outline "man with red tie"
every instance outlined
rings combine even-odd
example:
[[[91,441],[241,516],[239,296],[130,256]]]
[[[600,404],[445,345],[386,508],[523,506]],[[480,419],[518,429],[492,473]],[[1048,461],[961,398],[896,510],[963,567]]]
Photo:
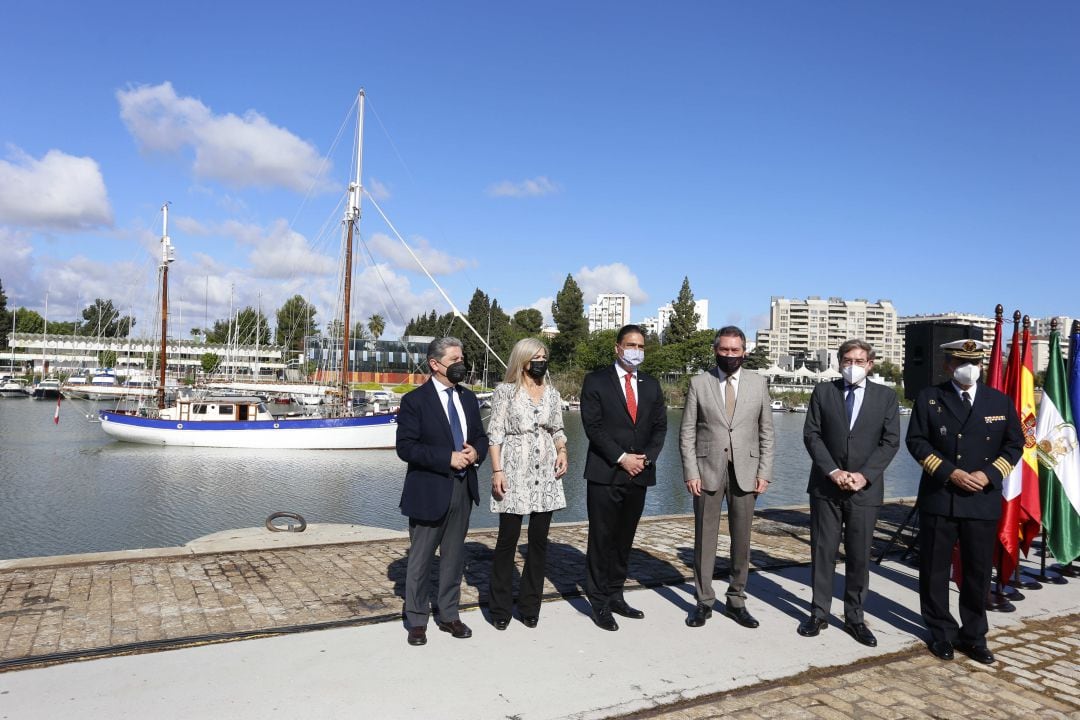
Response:
[[[587,374],[583,384],[581,398],[581,417],[589,443],[584,474],[587,482],[587,505],[589,529],[586,557],[586,594],[591,604],[593,623],[605,630],[614,631],[619,628],[612,614],[635,619],[643,618],[645,613],[628,605],[623,594],[628,568],[629,555],[643,507],[647,487],[655,484],[655,463],[663,446],[667,429],[666,408],[658,380],[638,370],[644,359],[645,331],[637,325],[626,325],[616,334],[615,364]]]

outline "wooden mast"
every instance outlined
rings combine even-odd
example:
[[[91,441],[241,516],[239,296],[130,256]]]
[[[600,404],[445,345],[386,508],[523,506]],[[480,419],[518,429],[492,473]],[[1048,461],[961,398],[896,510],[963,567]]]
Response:
[[[357,156],[355,178],[349,187],[349,203],[345,213],[346,235],[346,243],[344,259],[343,317],[344,323],[342,334],[343,341],[340,385],[341,389],[343,409],[348,407],[350,396],[350,372],[351,294],[353,237],[354,229],[359,224],[362,189],[361,180],[364,108],[365,94],[362,88],[358,96]]]
[[[166,358],[167,326],[168,308],[168,266],[174,259],[174,251],[167,232],[168,216],[168,202],[162,205],[163,227],[161,242],[162,255],[161,260],[161,332],[157,404],[159,410],[165,408]]]

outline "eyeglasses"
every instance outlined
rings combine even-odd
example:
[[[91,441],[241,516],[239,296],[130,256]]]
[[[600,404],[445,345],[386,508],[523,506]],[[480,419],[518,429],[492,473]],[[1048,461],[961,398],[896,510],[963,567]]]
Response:
[[[839,364],[843,367],[854,365],[861,367],[865,367],[870,364],[871,361],[865,359],[861,359],[842,358]]]

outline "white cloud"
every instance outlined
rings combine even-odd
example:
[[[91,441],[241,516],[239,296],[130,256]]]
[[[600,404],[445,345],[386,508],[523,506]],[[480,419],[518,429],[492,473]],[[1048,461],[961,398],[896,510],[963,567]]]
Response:
[[[209,234],[209,230],[203,223],[196,219],[188,216],[174,216],[172,220],[174,227],[186,235],[204,236]]]
[[[608,265],[592,267],[582,267],[574,276],[582,291],[586,306],[590,303],[595,302],[596,296],[601,293],[622,293],[628,295],[632,303],[642,303],[648,301],[648,296],[641,288],[637,276],[624,263],[613,263]]]
[[[425,238],[418,237],[408,241],[409,245],[427,269],[434,275],[448,275],[468,267],[471,263],[464,259],[454,257],[440,250],[433,248]],[[366,241],[377,261],[386,260],[396,268],[409,271],[421,271],[416,262],[405,247],[398,241],[383,233],[376,233]]]
[[[385,184],[374,178],[369,178],[365,189],[376,201],[381,202],[390,198],[391,194],[389,189]]]
[[[560,186],[545,176],[538,177],[517,182],[506,180],[490,185],[487,191],[490,196],[495,197],[538,197],[556,193],[562,190]]]
[[[302,275],[328,276],[337,272],[337,260],[314,250],[303,235],[291,229],[285,220],[279,219],[266,228],[230,220],[210,230],[231,237],[241,244],[254,246],[248,257],[251,265],[252,277],[266,279],[287,279]]]
[[[232,186],[284,187],[299,192],[306,192],[320,177],[322,158],[313,145],[271,122],[254,110],[248,110],[242,117],[232,113],[218,115],[196,98],[178,96],[169,81],[155,86],[143,85],[116,92],[121,118],[144,151],[175,152],[190,146],[195,153],[194,172],[199,177],[216,179]]]
[[[0,227],[0,257],[3,257],[3,267],[0,271],[0,279],[3,283],[4,292],[8,297],[9,307],[25,305],[29,306],[36,301],[36,296],[32,301],[30,296],[39,294],[36,287],[32,287],[34,263],[33,249],[30,244],[28,234],[8,228]],[[0,334],[11,330],[0,328]]]
[[[54,149],[47,152],[43,158],[35,159],[17,148],[10,147],[11,161],[0,160],[0,222],[38,229],[77,230],[113,225],[113,216],[104,181],[96,161],[88,157],[75,157]]]

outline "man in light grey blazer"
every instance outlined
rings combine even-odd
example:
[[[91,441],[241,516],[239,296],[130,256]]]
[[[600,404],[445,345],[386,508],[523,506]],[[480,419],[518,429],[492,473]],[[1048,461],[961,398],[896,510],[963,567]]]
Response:
[[[874,363],[874,349],[863,340],[851,339],[841,345],[838,352],[843,378],[831,383],[820,383],[813,392],[804,426],[804,442],[812,460],[808,489],[810,497],[812,601],[811,616],[798,626],[799,635],[812,637],[828,626],[837,551],[842,537],[845,549],[844,629],[863,645],[876,646],[876,638],[864,622],[863,606],[868,593],[870,552],[877,515],[884,498],[884,472],[898,450],[900,439],[897,395],[891,388],[867,380]]]
[[[751,527],[756,497],[767,490],[772,474],[774,438],[767,382],[764,377],[741,369],[746,353],[745,335],[738,327],[728,326],[718,330],[713,343],[718,367],[691,379],[680,431],[680,446],[684,477],[688,491],[694,496],[695,528],[694,580],[697,605],[685,621],[689,627],[701,627],[711,615],[715,597],[712,585],[722,504],[727,500],[731,556],[730,580],[723,613],[744,627],[757,628],[758,622],[745,607],[745,589],[749,567]]]

